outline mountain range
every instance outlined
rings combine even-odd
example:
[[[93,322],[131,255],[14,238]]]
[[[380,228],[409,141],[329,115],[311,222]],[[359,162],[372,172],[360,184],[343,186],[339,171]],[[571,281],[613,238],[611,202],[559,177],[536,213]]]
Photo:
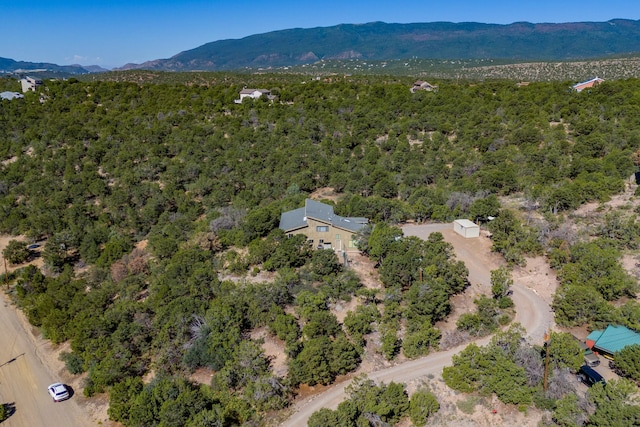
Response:
[[[220,71],[295,66],[326,60],[349,59],[376,61],[417,58],[430,59],[496,59],[514,61],[563,61],[637,54],[640,50],[640,20],[617,19],[605,22],[539,23],[518,22],[506,25],[498,24],[437,22],[429,23],[397,24],[378,22],[363,24],[349,24],[305,29],[296,28],[253,35],[244,38],[215,41],[177,54],[167,59],[158,59],[138,64],[128,64],[115,70],[142,69],[164,71]],[[95,72],[95,68],[89,67],[26,63],[0,57],[0,70],[45,68],[73,74]]]
[[[22,61],[17,61],[12,59],[0,57],[0,72],[5,73],[14,73],[18,74],[33,73],[59,73],[64,75],[69,74],[82,74],[98,72],[104,72],[108,70],[98,66],[67,65],[59,65],[51,63],[41,63]]]
[[[573,60],[634,53],[640,51],[640,21],[618,19],[606,22],[585,22],[554,24],[536,24],[521,22],[505,25],[494,24],[437,22],[432,23],[394,24],[379,22],[363,24],[344,24],[335,26],[306,29],[297,28],[249,36],[241,39],[216,41],[180,53],[168,59],[160,59],[139,64],[128,64],[120,69],[146,69],[172,71],[203,70],[230,70],[248,68],[284,67],[335,59],[384,60],[417,58],[440,59],[506,59],[516,61],[548,61]]]

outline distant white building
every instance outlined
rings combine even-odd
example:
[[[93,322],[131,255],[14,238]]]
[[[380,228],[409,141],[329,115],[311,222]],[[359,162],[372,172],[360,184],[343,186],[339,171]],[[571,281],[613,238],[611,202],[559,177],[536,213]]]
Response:
[[[5,91],[0,93],[0,99],[7,100],[9,100],[23,98],[25,96],[18,92]]]
[[[240,98],[235,100],[234,102],[239,104],[242,103],[245,98],[249,97],[254,99],[258,99],[264,95],[270,100],[275,99],[275,96],[270,94],[272,93],[266,89],[252,89],[246,88],[241,90],[239,94]]]
[[[414,93],[421,90],[428,91],[435,91],[439,90],[437,85],[433,85],[425,81],[417,80],[410,89],[411,92]]]
[[[44,81],[28,76],[20,80],[22,88],[22,92],[25,93],[28,91],[35,91],[37,87],[42,85]]]

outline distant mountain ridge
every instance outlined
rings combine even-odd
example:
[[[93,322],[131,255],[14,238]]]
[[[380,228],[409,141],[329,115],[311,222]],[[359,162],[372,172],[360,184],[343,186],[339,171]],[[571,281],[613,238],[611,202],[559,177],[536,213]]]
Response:
[[[507,59],[517,61],[554,61],[583,59],[635,53],[640,51],[640,20],[615,19],[607,22],[539,23],[518,22],[506,25],[498,24],[435,22],[431,23],[393,24],[378,22],[363,24],[347,24],[306,29],[296,28],[254,35],[243,38],[216,41],[179,53],[168,59],[158,59],[140,64],[128,64],[115,70],[141,69],[165,71],[212,71],[293,66],[334,59],[384,60],[418,58],[443,59]]]
[[[39,73],[46,72],[53,72],[69,74],[86,74],[93,71],[89,70],[90,67],[85,68],[79,65],[69,65],[65,66],[49,63],[38,63],[22,61],[17,61],[12,59],[0,57],[0,72],[19,73],[23,73],[27,74],[31,72]]]
[[[138,64],[128,64],[112,70],[198,71],[224,71],[295,66],[316,63],[322,60],[344,60],[381,61],[411,59],[472,60],[481,59],[492,59],[516,62],[533,61],[568,61],[640,54],[640,20],[616,19],[605,22],[540,23],[517,22],[505,25],[499,24],[435,22],[430,23],[392,24],[381,22],[362,24],[342,24],[330,27],[296,28],[253,35],[244,38],[215,41],[177,54],[167,59],[157,59]],[[70,75],[109,71],[98,66],[62,65],[21,61],[0,57],[0,72],[13,73],[56,73]]]

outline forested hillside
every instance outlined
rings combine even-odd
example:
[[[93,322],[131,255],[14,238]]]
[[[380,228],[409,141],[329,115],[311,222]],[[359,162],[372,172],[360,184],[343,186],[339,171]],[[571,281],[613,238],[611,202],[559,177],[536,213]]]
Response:
[[[437,232],[426,241],[400,237],[399,223],[497,218],[490,224],[495,248],[510,264],[523,264],[525,254],[547,254],[563,283],[555,304],[558,324],[599,326],[613,321],[640,329],[637,282],[616,264],[622,252],[639,248],[640,231],[634,210],[621,211],[585,235],[572,235],[562,226],[566,216],[586,202],[603,202],[622,191],[640,163],[640,79],[610,81],[577,94],[568,82],[534,83],[519,87],[512,81],[437,81],[438,91],[410,93],[412,80],[388,77],[336,77],[312,80],[299,76],[237,76],[228,79],[213,74],[196,84],[112,82],[46,81],[41,93],[26,93],[24,99],[0,101],[0,231],[43,245],[44,270],[28,267],[11,274],[11,292],[32,323],[55,343],[70,341],[72,351],[64,356],[68,370],[76,375],[86,372],[85,395],[109,391],[111,418],[128,426],[259,425],[289,405],[300,384],[327,384],[358,367],[372,330],[381,333],[380,353],[390,360],[398,356],[417,357],[439,347],[440,333],[433,325],[450,314],[450,299],[467,286],[467,270]],[[286,238],[277,225],[282,212],[302,206],[311,191],[330,186],[339,196],[333,207],[338,215],[368,217],[377,226],[360,235],[361,250],[376,262],[383,288],[377,292],[364,288],[356,273],[342,265],[333,251],[311,251],[304,238]],[[484,335],[509,322],[513,313],[498,271],[494,294],[478,301],[478,313],[466,317],[458,327],[469,335]],[[275,375],[259,342],[249,335],[262,327],[286,345],[287,375]],[[277,97],[233,103],[242,87],[264,87]],[[529,386],[517,404],[555,407],[555,399],[539,399],[539,384]],[[328,308],[330,303],[356,298],[361,303],[340,323]],[[274,272],[274,280],[264,283],[224,280],[227,275],[255,275],[262,271]],[[16,241],[4,255],[18,264],[35,255]],[[211,369],[212,384],[199,385],[187,379],[198,368]],[[0,90],[18,90],[16,80],[2,79]],[[499,201],[518,199],[520,209],[504,209]],[[398,393],[391,385],[375,393]],[[498,383],[490,392],[505,391]]]

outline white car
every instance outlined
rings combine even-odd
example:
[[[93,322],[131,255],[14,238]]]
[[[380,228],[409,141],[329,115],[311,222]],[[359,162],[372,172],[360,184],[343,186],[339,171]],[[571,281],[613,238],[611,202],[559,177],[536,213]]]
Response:
[[[48,386],[48,391],[54,402],[58,402],[69,398],[70,396],[69,391],[65,385],[61,383],[55,383]]]

